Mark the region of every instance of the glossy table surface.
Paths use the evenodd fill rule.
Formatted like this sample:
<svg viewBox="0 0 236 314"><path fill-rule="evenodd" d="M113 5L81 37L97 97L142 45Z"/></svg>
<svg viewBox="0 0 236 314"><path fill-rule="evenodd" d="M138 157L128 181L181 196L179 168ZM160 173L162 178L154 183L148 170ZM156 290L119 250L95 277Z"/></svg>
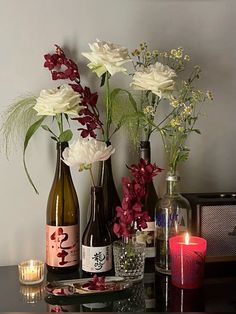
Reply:
<svg viewBox="0 0 236 314"><path fill-rule="evenodd" d="M101 297L88 299L74 298L65 298L56 297L52 299L45 298L44 286L46 281L61 280L79 278L79 273L74 273L69 275L57 276L48 273L43 284L34 286L21 285L18 280L18 271L17 266L2 266L0 269L1 291L0 300L0 312L58 312L62 311L71 312L89 312L93 311L100 312L185 312L236 312L236 277L210 278L205 279L204 285L201 289L193 290L184 290L176 288L171 285L171 278L154 272L150 269L146 272L143 280L135 285L131 288L121 293L105 294Z"/></svg>

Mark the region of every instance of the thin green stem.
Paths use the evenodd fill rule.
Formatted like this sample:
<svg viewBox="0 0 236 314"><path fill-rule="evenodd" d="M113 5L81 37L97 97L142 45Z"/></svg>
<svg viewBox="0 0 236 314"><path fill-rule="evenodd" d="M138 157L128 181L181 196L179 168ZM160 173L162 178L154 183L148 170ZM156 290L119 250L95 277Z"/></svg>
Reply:
<svg viewBox="0 0 236 314"><path fill-rule="evenodd" d="M94 177L92 172L92 168L90 166L89 171L90 173L93 186L95 186L95 182Z"/></svg>
<svg viewBox="0 0 236 314"><path fill-rule="evenodd" d="M109 74L110 73L106 72L105 80L106 94L105 96L106 100L106 121L105 136L105 141L109 141L109 133L111 122L111 111L110 94L109 78Z"/></svg>

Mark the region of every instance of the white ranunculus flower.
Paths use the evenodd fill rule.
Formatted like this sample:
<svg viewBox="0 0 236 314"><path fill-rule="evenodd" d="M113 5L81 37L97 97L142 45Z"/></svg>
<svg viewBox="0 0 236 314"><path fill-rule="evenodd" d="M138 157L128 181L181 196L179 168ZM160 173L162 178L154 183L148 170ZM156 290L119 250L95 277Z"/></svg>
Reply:
<svg viewBox="0 0 236 314"><path fill-rule="evenodd" d="M174 89L175 84L175 80L174 80L177 76L174 70L169 67L158 62L155 63L155 64L141 70L136 71L133 77L133 81L130 85L136 90L151 90L155 94L161 98L166 98Z"/></svg>
<svg viewBox="0 0 236 314"><path fill-rule="evenodd" d="M112 75L119 72L124 72L128 71L121 65L131 60L128 54L127 48L121 46L110 42L101 41L97 39L95 43L89 45L91 52L81 54L91 61L87 66L100 77L107 71Z"/></svg>
<svg viewBox="0 0 236 314"><path fill-rule="evenodd" d="M102 161L106 160L114 153L115 149L111 145L107 147L106 143L97 140L93 138L80 138L72 143L64 150L62 155L63 157L63 161L69 166L76 166L80 168L85 165L86 166L98 161Z"/></svg>
<svg viewBox="0 0 236 314"><path fill-rule="evenodd" d="M38 113L40 115L55 116L57 114L64 113L73 115L77 115L84 106L80 106L81 102L81 97L79 93L74 91L70 85L64 84L58 88L43 90L41 91L39 96L36 100L36 104L34 108Z"/></svg>

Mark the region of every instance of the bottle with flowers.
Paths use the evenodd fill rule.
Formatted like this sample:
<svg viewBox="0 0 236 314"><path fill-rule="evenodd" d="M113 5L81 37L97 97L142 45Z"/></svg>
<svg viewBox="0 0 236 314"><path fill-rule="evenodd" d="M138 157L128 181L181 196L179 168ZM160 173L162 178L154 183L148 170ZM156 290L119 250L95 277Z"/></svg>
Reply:
<svg viewBox="0 0 236 314"><path fill-rule="evenodd" d="M83 233L82 240L82 268L84 276L89 276L97 274L101 276L108 275L112 269L112 238L106 221L104 217L104 203L102 186L96 185L92 169L92 165L96 162L101 162L107 160L115 150L111 145L107 146L106 143L97 140L93 138L79 138L78 140L73 142L62 153L64 163L71 167L74 166L80 171L89 170L92 182L91 193L91 207L90 218Z"/></svg>
<svg viewBox="0 0 236 314"><path fill-rule="evenodd" d="M110 146L113 135L121 128L126 114L125 110L117 119L114 119L114 115L116 108L120 106L119 99L119 95L126 94L129 100L127 106L133 101L131 94L126 90L118 88L111 88L110 82L113 76L119 73L126 73L127 69L123 65L131 61L128 52L126 48L114 43L97 40L95 42L89 45L91 51L83 53L81 54L89 60L88 66L100 79L104 94L103 100L104 118L101 128L101 140ZM106 160L101 162L100 166L98 184L103 187L104 207L105 211L104 214L109 226L113 240L117 239L112 228L114 222L115 212L115 208L120 205L120 200L114 181L112 169L112 162L110 157ZM86 124L88 117L78 119L79 123Z"/></svg>
<svg viewBox="0 0 236 314"><path fill-rule="evenodd" d="M170 263L168 247L168 238L174 234L186 231L191 223L191 213L188 201L178 193L178 183L180 178L177 172L177 167L179 163L188 159L189 151L186 142L192 132L200 134L200 132L195 125L201 113L201 106L207 99L211 100L213 95L209 92L205 92L200 90L195 87L195 83L200 77L201 70L199 66L195 66L187 77L183 75L190 72L187 66L190 60L190 56L184 53L183 48L173 49L169 51L158 52L157 50L150 52L147 49L147 45L143 44L140 50L136 50L132 53L138 60L135 66L139 69L134 73L131 85L134 89L141 90L145 97L142 103L144 107L140 109L139 120L147 140L153 132L159 132L163 142L167 161L167 174L166 178L167 186L167 191L163 198L158 201L156 209L155 221L156 237L156 267L158 271L166 274L170 274ZM163 117L159 109L163 99L164 99L165 113Z"/></svg>
<svg viewBox="0 0 236 314"><path fill-rule="evenodd" d="M63 84L58 87L41 91L38 97L33 96L22 99L11 105L6 114L5 121L2 128L3 133L6 139L6 147L8 152L9 146L21 131L24 137L23 158L24 167L29 180L36 193L39 193L30 175L26 165L26 150L31 139L36 132L41 128L49 133L52 140L56 141L57 151L57 161L55 175L48 199L46 225L46 263L49 271L64 273L78 269L80 261L80 250L79 229L80 225L79 216L79 205L78 200L71 176L70 169L61 159L63 150L66 148L73 135L70 126L70 121L69 117L73 116L84 115L86 110L92 114L95 121L99 126L99 114L96 109L97 93L92 93L88 87L82 87L78 67L75 62L68 58L60 47L56 45L56 51L52 54L46 54L44 66L50 70L53 80L64 80ZM54 121L58 129L58 132L54 127ZM47 123L51 122L52 126ZM59 246L55 245L56 242Z"/></svg>
<svg viewBox="0 0 236 314"><path fill-rule="evenodd" d="M117 220L114 225L113 229L118 238L122 238L113 243L115 270L116 275L131 279L143 279L145 256L145 248L146 246L144 242L139 242L136 237L139 232L147 227L147 222L151 219L148 214L148 212L144 210L144 202L147 191L146 188L147 183L151 181L153 177L157 175L161 170L156 164L152 164L141 158L140 161L137 165L128 166L133 178L125 177L122 179L123 193L122 205L116 208L117 215L116 213Z"/></svg>

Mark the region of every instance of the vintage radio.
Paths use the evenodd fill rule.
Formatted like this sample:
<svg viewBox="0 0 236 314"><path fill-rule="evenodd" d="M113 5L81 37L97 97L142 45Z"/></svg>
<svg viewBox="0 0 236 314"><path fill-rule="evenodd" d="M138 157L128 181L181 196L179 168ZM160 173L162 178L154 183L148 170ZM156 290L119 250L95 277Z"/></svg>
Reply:
<svg viewBox="0 0 236 314"><path fill-rule="evenodd" d="M191 234L203 237L207 240L207 254L206 261L209 263L222 264L223 261L224 266L231 265L236 269L236 192L229 192L225 193L183 193L182 195L188 199L190 203L192 211Z"/></svg>

